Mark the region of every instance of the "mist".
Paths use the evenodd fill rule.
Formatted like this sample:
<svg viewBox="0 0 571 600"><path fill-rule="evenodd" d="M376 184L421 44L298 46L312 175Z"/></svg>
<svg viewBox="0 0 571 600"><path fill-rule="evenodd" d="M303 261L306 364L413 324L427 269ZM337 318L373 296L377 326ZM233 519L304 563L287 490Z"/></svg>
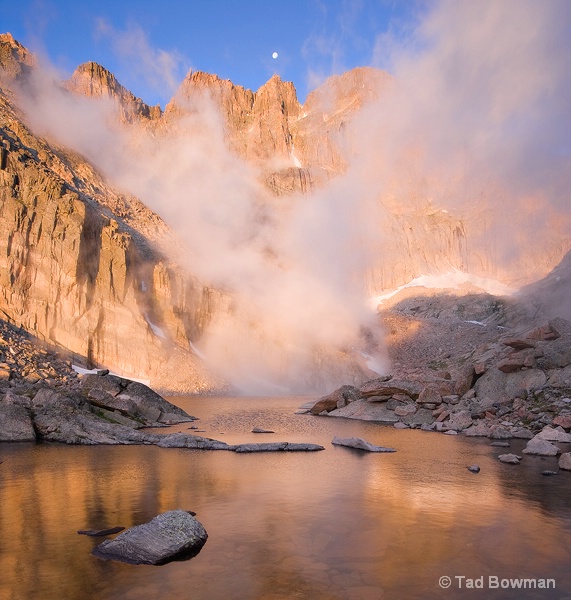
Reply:
<svg viewBox="0 0 571 600"><path fill-rule="evenodd" d="M498 260L507 266L521 255L525 244L541 246L551 234L570 236L571 130L571 73L568 66L571 55L571 4L558 0L537 3L532 0L484 0L477 2L442 1L426 5L430 8L420 15L417 27L404 45L385 35L378 38L373 61L376 66L388 66L395 77L391 91L358 117L356 138L362 141L363 150L358 167L366 174L377 170L375 181L381 197L392 195L393 201L410 197L411 188L440 208L473 215L487 210L492 217L491 227L483 233L482 244L494 241L499 247ZM375 145L376 152L368 152Z"/></svg>
<svg viewBox="0 0 571 600"><path fill-rule="evenodd" d="M163 218L180 239L180 247L171 249L177 260L203 283L226 291L229 302L194 345L212 368L247 393L287 393L330 388L335 383L346 383L359 360L362 374L369 367L382 374L390 369L377 319L368 302L367 275L383 257L383 245L391 242L378 233L390 207L428 201L438 208L468 215L490 209L493 216L481 233L482 245L492 239L500 245L499 258L508 265L520 255L523 248L545 241L555 229L569 236L570 133L571 75L569 71L571 6L564 2L502 1L459 2L447 0L430 4L406 45L381 35L372 61L375 66L389 66L395 81L378 101L364 108L348 126L346 156L352 157L346 173L310 194L274 199L260 182L260 171L227 149L223 118L209 95L175 99L184 116L157 128L125 128L117 124L114 102L73 97L53 83L53 74L36 75L26 106L32 127L87 156L114 185L135 195Z"/></svg>

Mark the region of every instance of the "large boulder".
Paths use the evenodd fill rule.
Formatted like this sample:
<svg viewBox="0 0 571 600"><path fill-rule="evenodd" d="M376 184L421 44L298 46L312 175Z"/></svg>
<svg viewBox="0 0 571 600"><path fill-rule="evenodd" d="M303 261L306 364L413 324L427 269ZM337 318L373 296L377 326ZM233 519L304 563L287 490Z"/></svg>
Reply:
<svg viewBox="0 0 571 600"><path fill-rule="evenodd" d="M542 456L556 456L562 452L557 446L546 440L541 438L536 435L536 436L527 443L526 447L522 453Z"/></svg>
<svg viewBox="0 0 571 600"><path fill-rule="evenodd" d="M530 369L508 373L504 373L497 369L490 369L476 381L474 388L478 398L494 398L499 403L505 403L518 397L525 397L528 392L541 387L546 384L547 378L544 372L538 369Z"/></svg>
<svg viewBox="0 0 571 600"><path fill-rule="evenodd" d="M108 560L116 560L133 564L145 564L160 565L175 560L190 558L198 553L207 540L208 535L201 523L188 512L180 509L162 513L147 523L133 527L122 533L112 540L107 540L97 546L92 550L92 554L100 558Z"/></svg>
<svg viewBox="0 0 571 600"><path fill-rule="evenodd" d="M571 443L571 433L567 433L561 430L557 429L547 426L545 426L541 432L537 434L537 437L551 442Z"/></svg>
<svg viewBox="0 0 571 600"><path fill-rule="evenodd" d="M324 411L329 412L337 408L343 407L359 398L359 391L354 387L350 385L344 385L330 394L319 399L310 409L311 414L318 415Z"/></svg>
<svg viewBox="0 0 571 600"><path fill-rule="evenodd" d="M546 369L563 368L571 364L571 334L567 334L562 336L554 341L546 343L542 346L543 356L537 359L537 362L541 369Z"/></svg>
<svg viewBox="0 0 571 600"><path fill-rule="evenodd" d="M111 375L104 375L88 374L82 380L82 389L92 404L111 410L117 410L130 418L137 419L147 424L171 424L196 420L180 408L167 401L147 386L141 383L132 381Z"/></svg>

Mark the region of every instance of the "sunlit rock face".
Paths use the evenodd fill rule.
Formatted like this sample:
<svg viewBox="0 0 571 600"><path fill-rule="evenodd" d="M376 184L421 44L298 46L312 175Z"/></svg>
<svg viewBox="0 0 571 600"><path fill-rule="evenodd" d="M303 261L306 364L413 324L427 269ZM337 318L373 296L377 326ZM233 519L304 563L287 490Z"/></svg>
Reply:
<svg viewBox="0 0 571 600"><path fill-rule="evenodd" d="M511 215L507 204L500 219L491 207L503 204L493 188L482 193L482 204L456 210L441 206L431 195L438 182L425 182L415 171L414 154L380 186L378 180L386 175L374 141L364 147L362 135L375 104L391 93L395 82L386 72L362 67L328 79L300 104L294 85L275 76L254 92L205 72L190 72L164 111L147 105L120 84L112 73L96 63L84 63L58 89L62 99L79 98L108 106L106 126L124 145L90 152L35 128L17 98L22 89L39 90L28 82L36 68L35 58L8 34L0 36L0 204L0 308L9 319L85 361L151 380L152 386L185 393L219 390L225 378L251 392L253 380L263 383L257 391L299 391L332 388L333 382L358 384L371 377L369 348L359 346L370 323L359 313L354 315L354 336L313 335L345 309L343 292L350 279L337 276L341 268L354 267L365 297L399 287L420 276L459 270L518 286L548 274L570 247L567 221L543 211L540 199L530 198L525 210ZM201 210L208 218L232 224L237 235L223 243L215 232L206 243L223 249L214 258L237 263L232 284L203 266L211 259L185 250L205 230ZM315 302L324 289L336 302L325 301L328 311L304 311L304 306ZM206 199L198 212L184 213L189 194ZM503 243L506 222L522 234L511 245ZM222 199L247 196L246 204L221 203L219 214L207 212ZM524 226L535 213L543 217L531 237ZM351 221L366 222L367 233L361 241L358 228L348 236ZM344 255L362 243L363 261ZM382 343L375 332L371 351L382 353ZM254 257L243 272L236 257ZM200 142L189 153L185 141L194 139ZM282 293L292 283L299 287L295 294ZM207 183L226 177L229 181L217 187ZM175 226L186 218L184 235ZM283 233L293 223L299 230ZM261 367L247 373L251 362ZM320 250L321 261L311 253Z"/></svg>
<svg viewBox="0 0 571 600"><path fill-rule="evenodd" d="M189 348L189 340L198 338L209 320L220 295L184 273L154 248L151 239L167 231L163 222L138 201L111 190L92 167L79 156L53 147L32 134L4 95L0 99L0 267L0 308L6 317L50 343L69 351L72 360L108 366L122 373L148 378L158 387L183 391L207 391L222 385Z"/></svg>
<svg viewBox="0 0 571 600"><path fill-rule="evenodd" d="M89 97L109 99L115 102L119 108L121 120L125 122L131 122L139 120L158 119L162 113L160 106L150 107L124 87L116 80L115 76L106 69L93 61L81 65L75 70L70 79L66 82L66 86L71 92Z"/></svg>

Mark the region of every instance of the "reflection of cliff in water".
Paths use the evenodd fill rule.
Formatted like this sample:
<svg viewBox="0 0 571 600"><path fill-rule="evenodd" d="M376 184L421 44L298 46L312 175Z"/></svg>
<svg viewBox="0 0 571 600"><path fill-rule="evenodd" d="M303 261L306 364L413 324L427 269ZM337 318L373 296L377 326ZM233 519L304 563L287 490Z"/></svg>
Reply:
<svg viewBox="0 0 571 600"><path fill-rule="evenodd" d="M46 444L1 444L0 473L0 597L17 598L116 600L136 599L209 600L216 598L355 600L359 598L442 598L437 578L443 574L473 577L490 574L505 577L555 577L558 590L569 589L569 526L571 515L566 503L571 485L569 473L546 479L538 473L553 464L527 456L520 466L501 465L496 457L506 449L489 447L489 441L415 431L400 431L379 424L292 414L302 399L238 398L184 398L179 405L202 419L198 423L208 434L230 443L284 439L320 443L327 448L320 453L243 455L138 446L102 447L74 447ZM140 524L160 513L175 508L194 510L210 536L200 554L187 562L156 567L100 561L88 553L100 540L77 535L77 529ZM330 445L333 435L362 437L374 443L398 448L393 455L373 455ZM266 426L277 434L251 434L252 426ZM477 476L465 468L475 462L482 467ZM510 450L521 454L522 442L512 442Z"/></svg>
<svg viewBox="0 0 571 600"><path fill-rule="evenodd" d="M215 472L188 459L183 476L173 463L176 453L144 447L70 447L58 445L9 444L2 446L2 486L0 490L0 521L2 533L0 541L0 570L3 574L0 584L0 597L38 598L65 598L69 600L86 598L86 590L97 589L99 580L109 571L108 563L88 557L90 549L105 538L87 538L76 534L77 530L121 525L127 527L149 521L157 514L173 508L196 509L197 492L222 499L233 494L236 483L232 478L223 479ZM17 596L10 596L9 590L18 590Z"/></svg>

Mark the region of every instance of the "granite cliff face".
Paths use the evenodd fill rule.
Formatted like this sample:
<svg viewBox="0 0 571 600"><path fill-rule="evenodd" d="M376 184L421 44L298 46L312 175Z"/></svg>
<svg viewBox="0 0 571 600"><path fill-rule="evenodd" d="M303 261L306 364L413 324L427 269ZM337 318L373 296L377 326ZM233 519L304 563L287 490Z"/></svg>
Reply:
<svg viewBox="0 0 571 600"><path fill-rule="evenodd" d="M217 314L233 311L230 297L199 279L180 266L167 249L178 243L162 219L136 198L115 188L82 156L34 133L20 110L16 95L36 67L35 58L8 34L0 36L0 307L3 316L57 347L67 349L78 362L108 367L122 374L148 378L155 388L186 392L212 391L224 386L192 349ZM293 84L275 76L255 92L203 72L190 72L163 113L159 107L150 107L122 86L110 72L95 63L85 63L61 86L66 93L104 100L116 107L117 127L160 137L177 131L184 119L206 109L220 123L228 149L253 168L265 191L265 201L272 202L278 197L302 204L309 193L326 188L347 173L352 157L360 149L351 124L364 108L391 88L391 76L375 69L361 68L330 78L300 105ZM492 218L488 213L453 214L412 193L405 203L397 200L383 205L383 217L379 224L379 261L368 275L371 294L400 286L420 275L456 269L509 282L527 283L551 270L571 246L563 231L552 228L550 238L522 251L521 258L508 269L499 269L494 247L481 236ZM348 366L354 384L367 378L366 369Z"/></svg>
<svg viewBox="0 0 571 600"><path fill-rule="evenodd" d="M68 350L73 361L89 365L106 365L121 373L150 379L155 387L181 391L207 391L222 386L221 382L209 373L201 361L189 348L189 340L198 339L221 295L200 284L161 254L151 240L168 232L164 223L136 199L114 191L83 158L37 137L27 128L7 93L1 92L0 100L0 309L4 317L54 346Z"/></svg>

